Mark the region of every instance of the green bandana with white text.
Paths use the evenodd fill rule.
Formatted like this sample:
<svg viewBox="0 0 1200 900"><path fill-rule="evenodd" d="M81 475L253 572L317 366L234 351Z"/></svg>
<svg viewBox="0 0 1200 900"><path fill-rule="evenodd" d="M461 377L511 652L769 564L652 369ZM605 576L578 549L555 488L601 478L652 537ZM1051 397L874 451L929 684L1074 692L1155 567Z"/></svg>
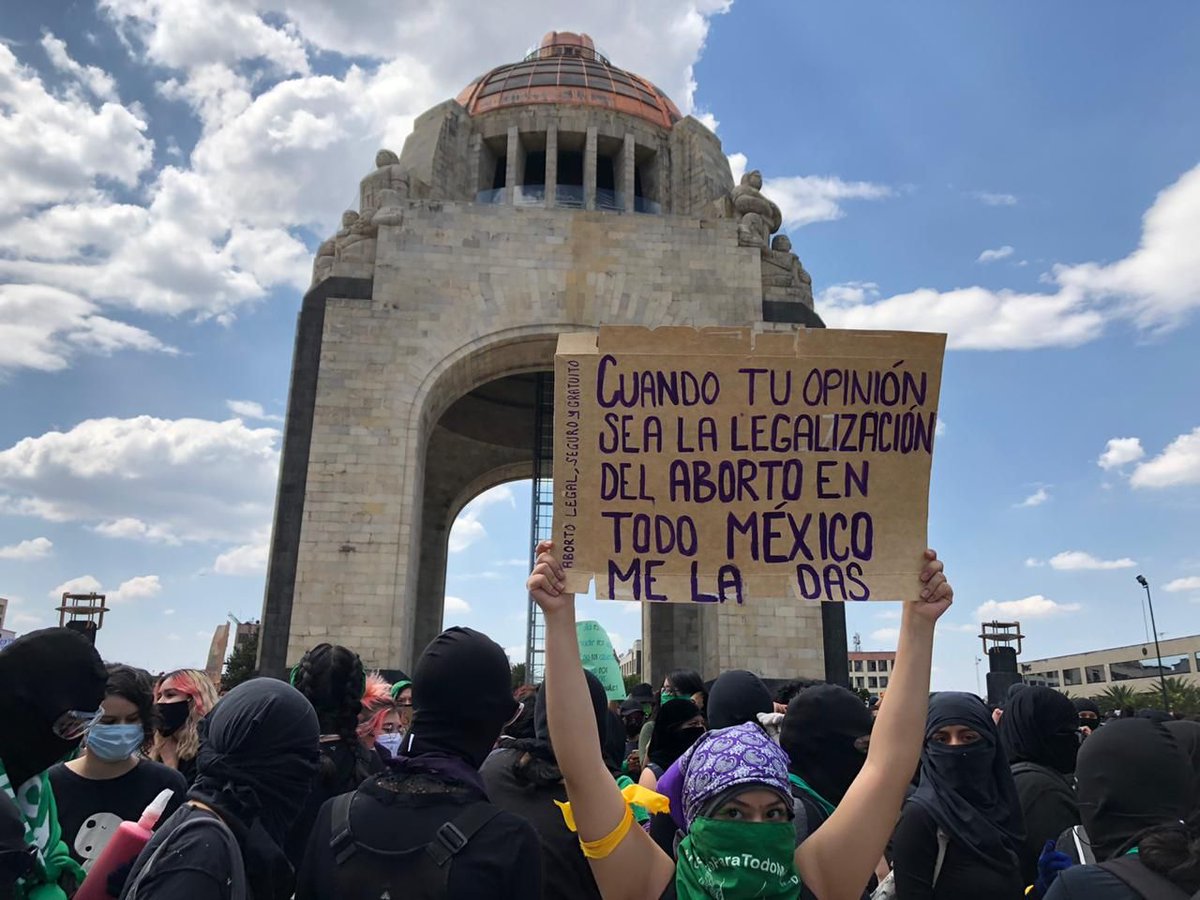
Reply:
<svg viewBox="0 0 1200 900"><path fill-rule="evenodd" d="M679 900L763 898L799 898L802 884L794 868L795 832L792 822L751 823L698 817L692 824L688 834L679 844L676 874L676 892Z"/></svg>

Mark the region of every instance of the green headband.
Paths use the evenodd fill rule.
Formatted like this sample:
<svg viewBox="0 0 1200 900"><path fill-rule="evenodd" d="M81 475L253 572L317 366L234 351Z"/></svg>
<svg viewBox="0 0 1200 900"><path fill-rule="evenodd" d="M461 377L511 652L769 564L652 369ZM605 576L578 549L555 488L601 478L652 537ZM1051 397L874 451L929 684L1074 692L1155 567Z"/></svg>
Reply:
<svg viewBox="0 0 1200 900"><path fill-rule="evenodd" d="M397 699L400 693L407 687L411 687L413 681L409 680L401 680L392 685L390 693L393 699Z"/></svg>

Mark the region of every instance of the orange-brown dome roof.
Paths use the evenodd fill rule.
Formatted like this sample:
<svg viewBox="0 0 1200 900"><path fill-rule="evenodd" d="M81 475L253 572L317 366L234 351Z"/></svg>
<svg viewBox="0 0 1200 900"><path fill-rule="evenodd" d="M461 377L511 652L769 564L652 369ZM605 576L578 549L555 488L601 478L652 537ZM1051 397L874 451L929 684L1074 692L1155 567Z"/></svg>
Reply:
<svg viewBox="0 0 1200 900"><path fill-rule="evenodd" d="M543 38L539 48L520 62L497 67L474 81L456 99L473 115L507 107L535 104L562 104L600 107L639 117L667 129L681 118L680 112L670 99L646 79L613 66L595 47L589 35L564 32L550 32Z"/></svg>

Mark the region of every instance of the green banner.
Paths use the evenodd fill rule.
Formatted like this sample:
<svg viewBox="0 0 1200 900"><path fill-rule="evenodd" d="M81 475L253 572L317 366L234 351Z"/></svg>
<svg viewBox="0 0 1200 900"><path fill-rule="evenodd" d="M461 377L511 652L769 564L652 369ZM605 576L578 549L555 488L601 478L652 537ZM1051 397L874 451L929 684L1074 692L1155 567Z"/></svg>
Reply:
<svg viewBox="0 0 1200 900"><path fill-rule="evenodd" d="M625 699L626 694L618 660L607 632L597 621L588 620L577 622L577 635L583 667L594 674L602 683L609 701L620 701Z"/></svg>

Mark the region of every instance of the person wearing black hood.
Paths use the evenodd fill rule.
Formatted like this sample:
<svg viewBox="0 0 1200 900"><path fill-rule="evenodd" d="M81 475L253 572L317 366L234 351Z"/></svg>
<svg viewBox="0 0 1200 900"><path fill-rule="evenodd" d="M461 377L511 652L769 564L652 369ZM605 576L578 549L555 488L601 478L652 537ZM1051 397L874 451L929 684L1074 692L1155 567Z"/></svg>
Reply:
<svg viewBox="0 0 1200 900"><path fill-rule="evenodd" d="M479 771L503 729L522 709L511 693L509 661L503 649L487 636L468 628L454 627L443 632L426 647L414 671L413 697L414 717L398 757L392 759L384 772L365 781L357 790L326 802L316 817L300 876L296 900L356 900L361 897L435 897L468 900L479 896L483 885L489 898L536 898L542 894L541 863L538 835L528 822L491 804Z"/></svg>
<svg viewBox="0 0 1200 900"><path fill-rule="evenodd" d="M319 771L314 787L291 828L285 847L288 858L294 868L299 869L313 823L322 804L332 797L354 790L366 779L382 770L382 756L364 748L358 737L357 728L366 682L366 673L358 655L344 646L321 643L309 650L291 673L291 683L313 705L321 731Z"/></svg>
<svg viewBox="0 0 1200 900"><path fill-rule="evenodd" d="M892 842L896 900L938 900L967 897L977 900L1019 900L1025 893L1016 862L1023 846L1024 830L1015 784L996 727L985 704L973 694L941 691L930 699L918 789L905 805Z"/></svg>
<svg viewBox="0 0 1200 900"><path fill-rule="evenodd" d="M1056 841L1061 833L1080 821L1075 795L1069 777L1074 771L1080 744L1077 713L1070 699L1058 692L1043 686L1027 686L1009 696L999 728L1016 786L1026 830L1025 844L1019 855L1021 877L1027 886L1037 879L1037 863L1047 841Z"/></svg>
<svg viewBox="0 0 1200 900"><path fill-rule="evenodd" d="M188 794L188 802L157 828L153 837L137 858L121 895L122 900L232 900L243 881L251 900L285 900L291 896L296 880L282 848L290 827L312 787L317 770L319 729L316 715L308 701L293 688L275 679L259 678L242 683L230 691L201 722L196 779Z"/></svg>
<svg viewBox="0 0 1200 900"><path fill-rule="evenodd" d="M709 729L715 730L749 722L757 722L759 714L768 714L774 712L774 701L771 692L758 676L746 670L731 670L723 673L713 682L708 696L706 710Z"/></svg>
<svg viewBox="0 0 1200 900"><path fill-rule="evenodd" d="M1101 724L1099 707L1095 700L1088 698L1074 698L1072 702L1077 712L1080 732L1085 737L1090 736Z"/></svg>
<svg viewBox="0 0 1200 900"><path fill-rule="evenodd" d="M1173 728L1137 717L1108 724L1084 743L1078 754L1077 778L1080 813L1098 865L1075 866L1059 873L1045 896L1047 900L1138 900L1145 897L1185 898L1200 888L1200 810L1196 809L1197 778L1194 766Z"/></svg>
<svg viewBox="0 0 1200 900"><path fill-rule="evenodd" d="M15 886L17 898L35 894L41 900L64 900L83 879L83 870L72 860L62 836L47 770L74 750L89 727L102 713L107 673L94 647L81 635L60 627L30 632L0 652L0 791L16 808L24 827L33 862ZM26 868L18 856L8 858Z"/></svg>
<svg viewBox="0 0 1200 900"><path fill-rule="evenodd" d="M647 764L642 768L639 784L651 790L656 789L658 781L669 767L685 753L706 730L699 708L691 700L675 699L663 704L656 719L656 725L647 750Z"/></svg>
<svg viewBox="0 0 1200 900"><path fill-rule="evenodd" d="M480 770L490 799L495 805L528 821L537 832L540 840L542 865L542 896L545 900L583 898L600 899L600 895L576 834L567 828L560 810L555 804L568 800L549 736L544 682L537 695L534 715L535 739L517 741L490 755ZM606 724L607 701L603 685L593 673L584 672L599 735Z"/></svg>
<svg viewBox="0 0 1200 900"><path fill-rule="evenodd" d="M705 711L706 694L703 679L697 671L688 669L677 669L668 673L664 680L658 699L659 707L672 699L688 699L695 703L703 715ZM648 744L654 728L654 719L645 723L639 737L638 750L642 761L646 761Z"/></svg>

